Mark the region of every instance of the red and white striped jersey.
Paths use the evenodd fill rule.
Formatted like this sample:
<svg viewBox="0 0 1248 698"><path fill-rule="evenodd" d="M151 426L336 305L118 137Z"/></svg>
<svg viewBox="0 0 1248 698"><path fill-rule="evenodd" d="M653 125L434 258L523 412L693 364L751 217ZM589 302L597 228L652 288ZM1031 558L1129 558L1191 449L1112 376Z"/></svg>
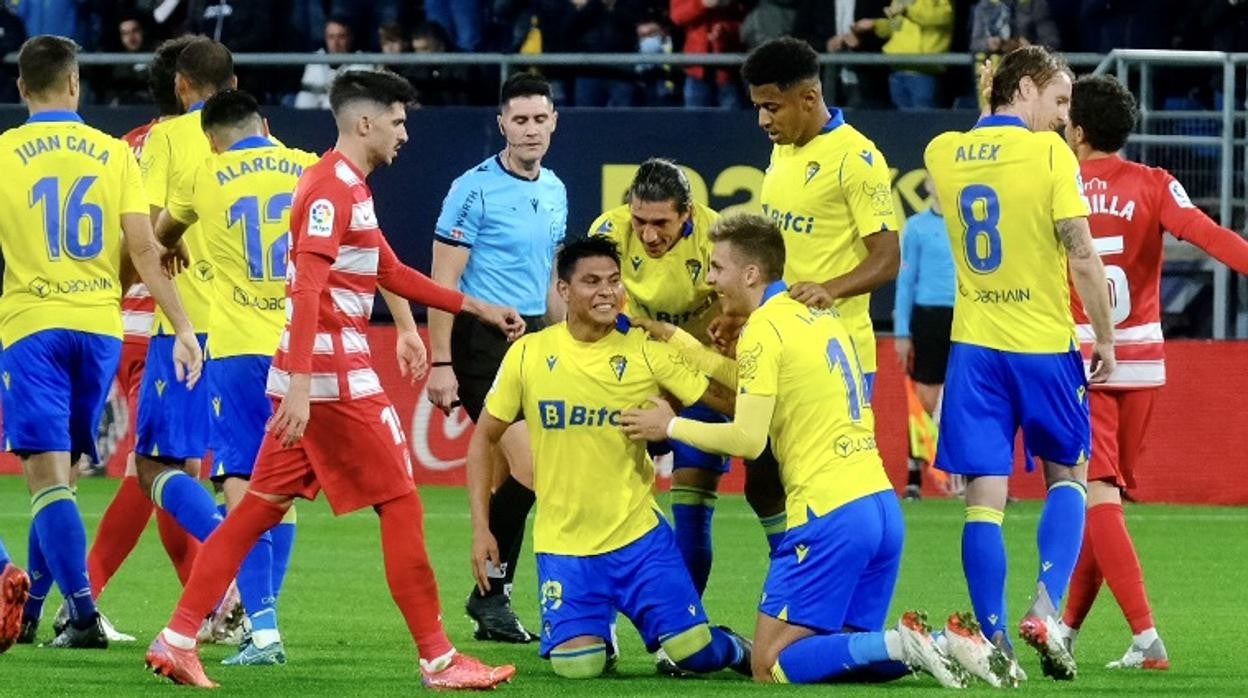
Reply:
<svg viewBox="0 0 1248 698"><path fill-rule="evenodd" d="M121 308L125 342L147 342L150 336L156 304L143 283L136 283L128 289L121 302ZM137 127L125 134L122 138L131 148L136 158L140 156L149 131L159 120L155 119L150 122Z"/></svg>
<svg viewBox="0 0 1248 698"><path fill-rule="evenodd" d="M1192 203L1182 185L1165 170L1130 162L1116 156L1081 161L1084 191L1091 208L1089 223L1096 248L1103 260L1109 288L1115 334L1115 352L1118 364L1104 388L1125 389L1161 386L1165 382L1164 345L1160 319L1160 287L1165 231L1208 250L1213 242L1224 243L1235 234L1220 227ZM1090 357L1094 333L1076 293L1072 293L1072 309L1085 360Z"/></svg>

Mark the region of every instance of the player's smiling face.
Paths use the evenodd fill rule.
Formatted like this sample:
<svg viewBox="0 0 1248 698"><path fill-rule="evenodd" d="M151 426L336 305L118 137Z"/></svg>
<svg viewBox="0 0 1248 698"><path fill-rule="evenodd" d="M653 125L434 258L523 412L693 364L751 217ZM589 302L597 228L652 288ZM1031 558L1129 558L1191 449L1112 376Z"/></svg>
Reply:
<svg viewBox="0 0 1248 698"><path fill-rule="evenodd" d="M552 135L556 127L557 115L550 100L543 95L530 95L511 98L503 107L498 119L499 128L507 144L508 149L514 157L529 162L535 162L544 157L549 148Z"/></svg>
<svg viewBox="0 0 1248 698"><path fill-rule="evenodd" d="M559 280L558 291L567 305L569 315L581 323L602 326L612 326L622 307L624 292L618 263L609 257L595 256L578 260L568 281Z"/></svg>
<svg viewBox="0 0 1248 698"><path fill-rule="evenodd" d="M723 314L744 316L748 315L755 309L750 306L748 294L751 272L757 273L757 268L752 265L743 264L740 256L734 253L731 243L717 242L713 246L709 261L707 280L719 296Z"/></svg>
<svg viewBox="0 0 1248 698"><path fill-rule="evenodd" d="M660 258L675 246L682 234L686 223L689 219L689 212L679 213L674 199L658 202L640 200L634 196L630 198L630 209L633 232L643 244L647 255L652 258Z"/></svg>

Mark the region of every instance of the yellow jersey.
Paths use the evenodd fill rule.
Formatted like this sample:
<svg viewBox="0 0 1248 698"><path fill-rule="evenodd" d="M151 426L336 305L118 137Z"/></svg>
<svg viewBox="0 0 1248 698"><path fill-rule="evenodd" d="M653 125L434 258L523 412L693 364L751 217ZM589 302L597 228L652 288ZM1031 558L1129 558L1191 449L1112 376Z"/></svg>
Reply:
<svg viewBox="0 0 1248 698"><path fill-rule="evenodd" d="M705 329L717 312L716 296L706 279L712 245L709 235L711 226L718 220L719 214L704 204L694 203L686 230L671 249L658 259L648 257L644 245L633 231L630 207L626 204L603 213L590 227L589 234L607 237L618 243L622 258L622 280L627 293L626 312L642 314L651 319L675 324L699 339L705 338Z"/></svg>
<svg viewBox="0 0 1248 698"><path fill-rule="evenodd" d="M320 159L311 153L278 145L268 138L257 136L241 140L224 153L213 155L202 163L192 177L174 183L168 194L168 211L173 218L184 223L199 223L200 233L208 249L214 272L211 281L213 295L207 347L210 358L250 355L274 355L286 322L285 287L289 245L289 212L296 183L305 168Z"/></svg>
<svg viewBox="0 0 1248 698"><path fill-rule="evenodd" d="M839 109L833 109L831 118L821 133L804 145L775 145L763 181L761 199L764 214L773 220L783 233L786 249L784 279L787 283L810 282L821 283L854 270L868 254L863 238L886 230L895 232L900 229L891 188L891 175L885 158L872 141L845 122ZM864 371L876 372L875 335L869 312L870 293L836 300L836 305L856 342Z"/></svg>
<svg viewBox="0 0 1248 698"><path fill-rule="evenodd" d="M122 251L121 215L148 212L137 165L127 144L83 123L75 111L36 112L24 124L0 133L0 168L7 173L0 188L0 248L5 264L0 313L4 320L0 340L6 348L26 336L47 329L66 329L117 337L122 337L120 266Z"/></svg>
<svg viewBox="0 0 1248 698"><path fill-rule="evenodd" d="M184 187L204 161L212 155L210 144L201 127L200 104L196 104L185 114L157 123L151 128L140 157L144 185L150 206L164 209L168 207L170 192L179 187ZM191 255L191 267L175 277L175 283L188 316L198 332L204 332L209 326L214 268L210 253L200 227L197 223L186 231L184 238ZM164 313L158 308L154 317L152 333L158 335L172 332L172 327Z"/></svg>
<svg viewBox="0 0 1248 698"><path fill-rule="evenodd" d="M709 383L675 348L648 339L644 331L637 329L624 333L614 331L594 343L575 340L564 322L518 339L507 351L484 408L505 423L524 418L532 442L536 499L534 546L537 553L589 556L614 551L642 537L659 523L660 511L653 495L654 466L644 443L628 440L618 423L623 410L649 404L647 399L664 389L686 405L701 399Z"/></svg>
<svg viewBox="0 0 1248 698"><path fill-rule="evenodd" d="M876 446L873 413L854 340L835 309L812 309L790 297L782 281L768 287L761 306L750 315L737 346L738 392L776 398L768 433L786 495L787 527L793 528L806 522L810 514L821 516L852 500L891 488Z"/></svg>
<svg viewBox="0 0 1248 698"><path fill-rule="evenodd" d="M1017 116L996 115L982 118L974 129L967 132L945 132L931 141L925 150L925 162L943 206L957 272L958 291L955 301L951 340L1000 350L1029 353L1059 353L1078 348L1070 309L1067 254L1054 229L1057 220L1089 216L1077 159L1062 138L1054 132L1031 132Z"/></svg>

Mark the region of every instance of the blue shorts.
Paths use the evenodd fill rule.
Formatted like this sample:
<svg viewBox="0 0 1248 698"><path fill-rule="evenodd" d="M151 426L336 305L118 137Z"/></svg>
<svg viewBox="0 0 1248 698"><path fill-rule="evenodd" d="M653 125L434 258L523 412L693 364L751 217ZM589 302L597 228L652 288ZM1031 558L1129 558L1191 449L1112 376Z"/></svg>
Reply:
<svg viewBox="0 0 1248 698"><path fill-rule="evenodd" d="M212 411L211 420L210 446L213 452L213 463L211 477L215 481L230 477L250 478L255 460L265 433L265 426L273 411L272 402L264 390L272 358L268 355L242 355L211 360L208 381Z"/></svg>
<svg viewBox="0 0 1248 698"><path fill-rule="evenodd" d="M200 381L191 390L176 379L172 355L175 337L167 335L151 336L139 397L135 452L141 456L176 461L204 457L209 445L211 404L208 384L210 372L206 363ZM200 347L205 347L207 334L198 334Z"/></svg>
<svg viewBox="0 0 1248 698"><path fill-rule="evenodd" d="M1077 350L1055 354L1024 354L953 342L948 363L938 441L936 467L947 472L972 476L1009 476L1013 470L1015 434L1022 428L1025 448L1032 455L1059 464L1071 466L1085 463L1091 454L1091 432L1087 385L1081 354Z"/></svg>
<svg viewBox="0 0 1248 698"><path fill-rule="evenodd" d="M688 444L671 439L670 444L673 457L673 469L692 468L717 472L722 474L728 472L730 468L730 461L727 457L702 451ZM728 417L704 405L697 404L684 408L678 416L705 422L720 423L729 421Z"/></svg>
<svg viewBox="0 0 1248 698"><path fill-rule="evenodd" d="M863 383L865 390L865 400L868 402L872 401L876 376L876 372L863 372Z"/></svg>
<svg viewBox="0 0 1248 698"><path fill-rule="evenodd" d="M122 339L94 333L62 329L48 329L26 336L4 349L3 358L3 402L5 449L20 454L51 452L69 452L74 461L83 454L97 462L96 442L100 420L120 360Z"/></svg>
<svg viewBox="0 0 1248 698"><path fill-rule="evenodd" d="M656 512L657 526L636 541L611 552L589 556L575 556L540 553L536 555L541 615L540 657L548 658L552 649L578 636L595 636L610 641L612 625L618 611L631 620L651 653L659 648L661 640L707 622L707 617L686 566L677 548L671 527Z"/></svg>
<svg viewBox="0 0 1248 698"><path fill-rule="evenodd" d="M846 631L883 631L898 577L904 540L904 520L896 496L890 489L851 501L820 517L811 515L807 522L788 530L772 554L759 608L760 613L823 633Z"/></svg>

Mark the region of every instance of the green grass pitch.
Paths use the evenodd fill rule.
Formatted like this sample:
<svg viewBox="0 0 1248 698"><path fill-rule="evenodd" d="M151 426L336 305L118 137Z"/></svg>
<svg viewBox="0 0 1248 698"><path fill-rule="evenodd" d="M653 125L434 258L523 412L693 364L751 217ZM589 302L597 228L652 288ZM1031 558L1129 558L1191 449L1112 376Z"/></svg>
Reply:
<svg viewBox="0 0 1248 698"><path fill-rule="evenodd" d="M1237 630L1248 581L1248 509L1129 504L1128 521L1139 545L1157 621L1174 663L1170 672L1115 672L1101 667L1127 649L1130 632L1106 588L1079 641L1080 676L1075 683L1058 685L1041 677L1033 652L1019 648L1030 679L1022 691L1166 696L1177 694L1231 695L1248 693L1248 644ZM299 536L278 613L290 662L284 667L227 668L216 665L232 648L211 645L202 652L209 674L223 685L220 695L273 696L398 695L420 690L413 646L385 587L375 515L366 510L334 521L324 501L299 504ZM143 649L169 615L180 589L154 530L154 524L102 596L101 606L120 628L140 639L102 651L65 652L18 645L0 658L0 695L63 696L184 695L191 693L158 680L143 669ZM589 683L558 680L536 655L536 645L510 646L475 642L461 606L470 584L468 562L469 530L465 494L461 489L424 488L426 538L438 575L446 624L459 648L492 663L515 663L520 671L514 682L499 689L499 695L724 696L786 689L751 685L730 671L704 679L678 681L658 678L633 629L624 621L620 628L623 658L616 676ZM905 506L908 539L893 614L911 606L926 609L935 619L969 605L960 569L961 502L930 500ZM755 605L765 570L764 541L759 527L741 496L721 497L715 522L716 560L706 599L711 620L752 635ZM1035 574L1034 535L1040 504L1028 501L1007 510L1006 535L1012 561L1008 602L1015 618L1024 610ZM24 484L18 477L0 477L0 532L16 560L23 563L29 515ZM90 534L116 487L116 480L88 479L80 483L79 500ZM538 628L532 557L527 551L516 583L515 606L531 629ZM800 690L848 695L939 690L931 679L911 678L883 686L808 687ZM49 639L50 618L59 601L52 600L40 638Z"/></svg>

